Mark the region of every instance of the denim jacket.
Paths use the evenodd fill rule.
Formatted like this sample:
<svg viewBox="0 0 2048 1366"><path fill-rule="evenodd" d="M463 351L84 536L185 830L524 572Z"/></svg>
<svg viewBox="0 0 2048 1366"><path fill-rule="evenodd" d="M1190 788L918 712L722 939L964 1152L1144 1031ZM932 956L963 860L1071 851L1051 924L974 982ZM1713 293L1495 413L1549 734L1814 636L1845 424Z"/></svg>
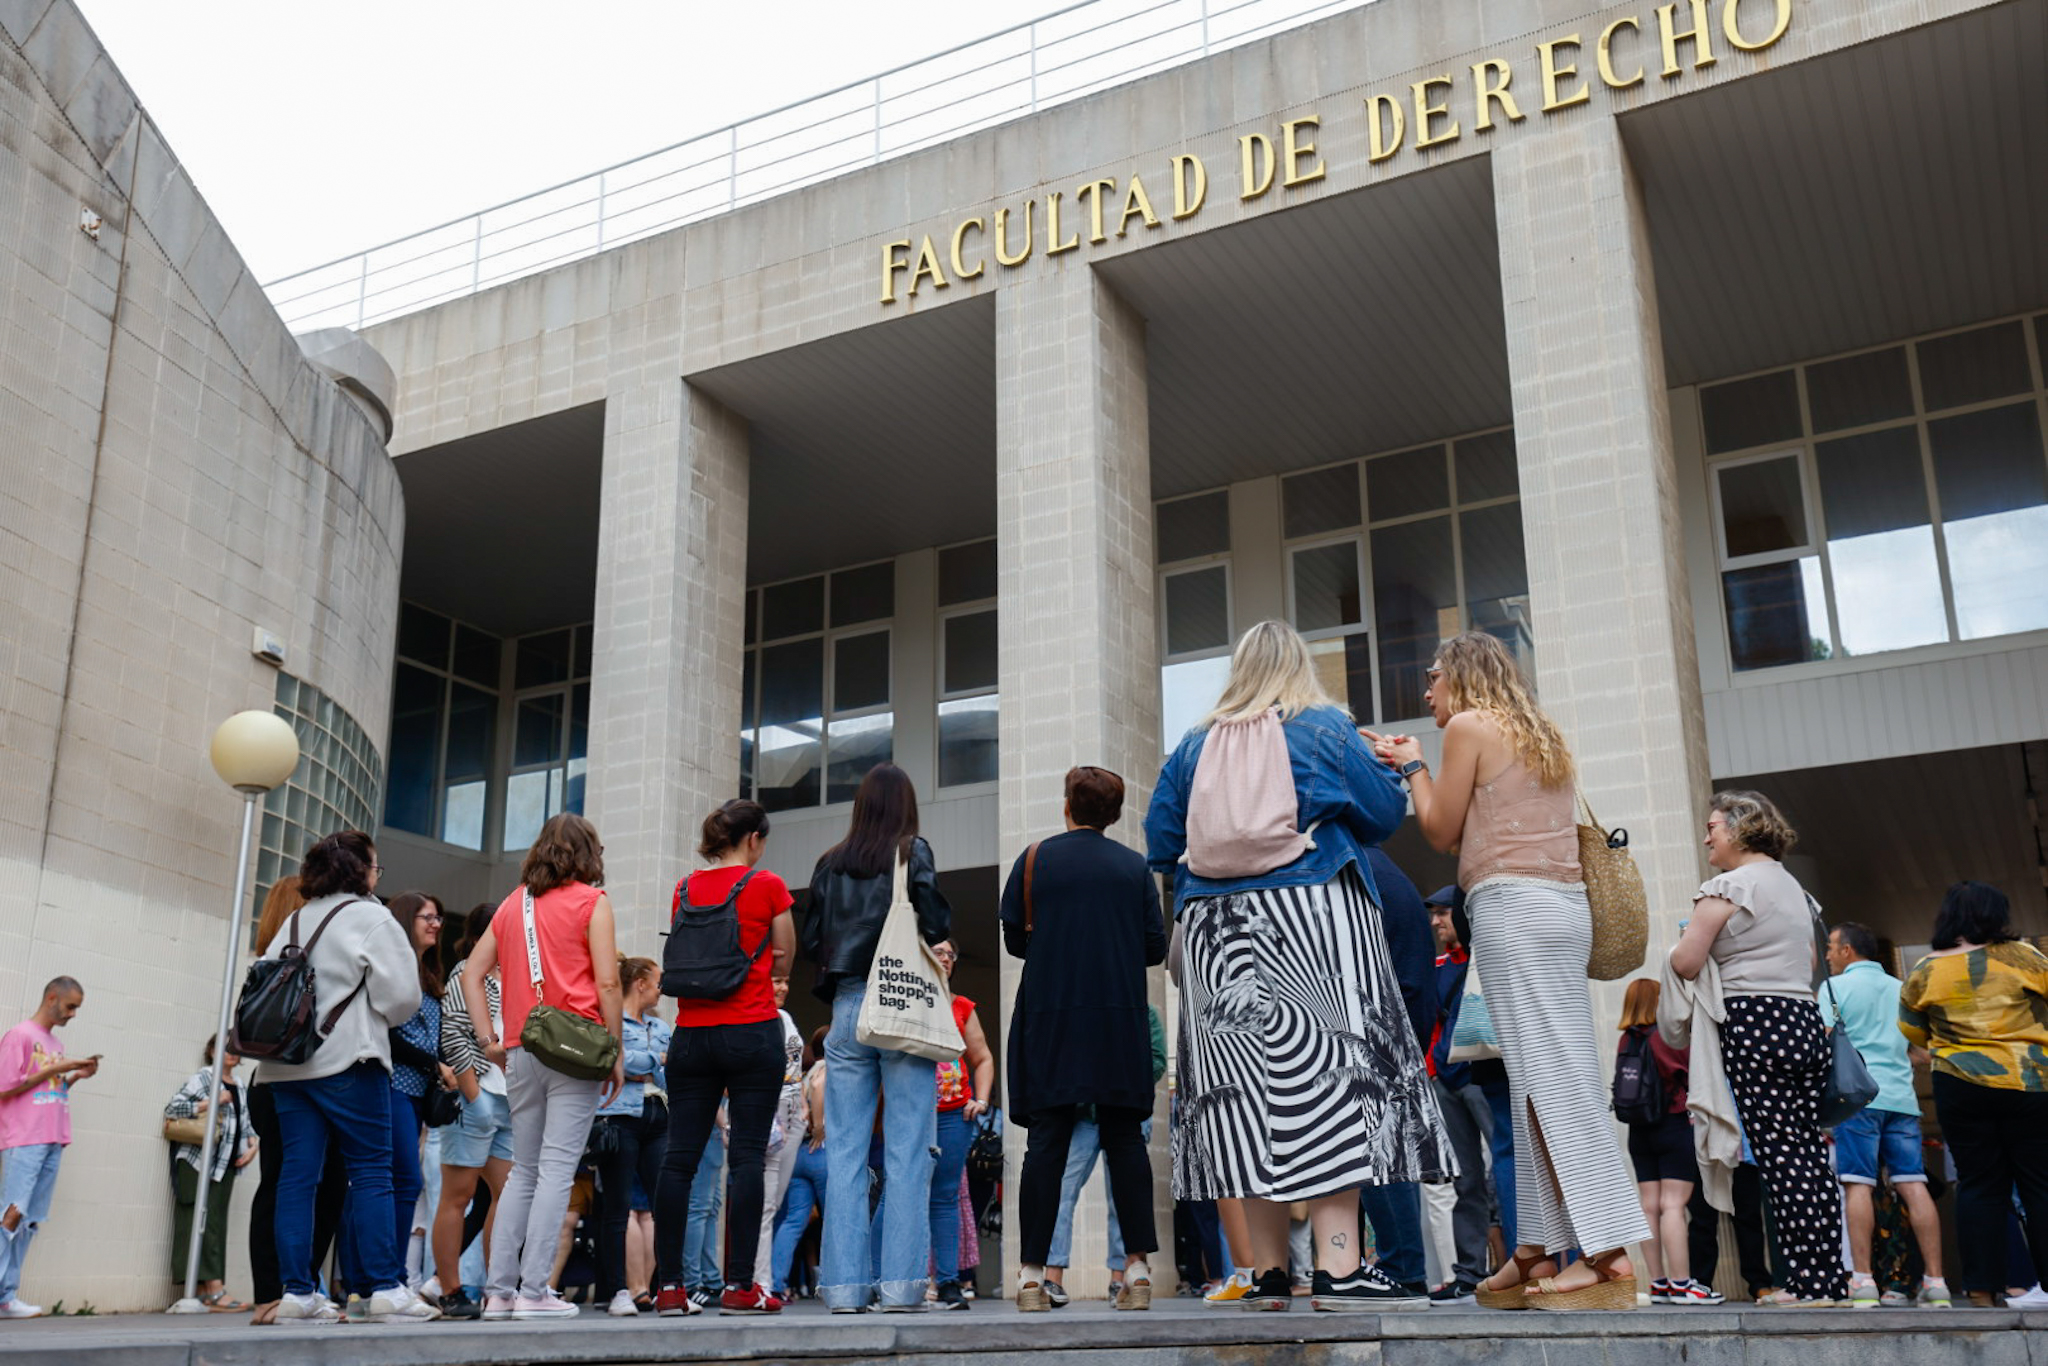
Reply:
<svg viewBox="0 0 2048 1366"><path fill-rule="evenodd" d="M621 1015L622 1070L627 1077L650 1076L652 1083L628 1080L614 1100L597 1111L598 1116L641 1118L649 1085L665 1094L665 1061L673 1030L667 1022L652 1016L637 1020L628 1015Z"/></svg>
<svg viewBox="0 0 2048 1366"><path fill-rule="evenodd" d="M1407 810L1406 795L1396 777L1376 760L1344 711L1330 707L1309 710L1283 723L1296 791L1299 829L1315 824L1311 847L1294 861L1264 874L1236 879L1210 879L1193 874L1180 859L1186 848L1186 805L1207 730L1190 730L1163 765L1145 822L1149 865L1155 872L1172 873L1176 915L1187 899L1264 888L1318 885L1332 880L1347 863L1355 863L1368 890L1378 899L1377 887L1362 849L1381 842L1397 829Z"/></svg>

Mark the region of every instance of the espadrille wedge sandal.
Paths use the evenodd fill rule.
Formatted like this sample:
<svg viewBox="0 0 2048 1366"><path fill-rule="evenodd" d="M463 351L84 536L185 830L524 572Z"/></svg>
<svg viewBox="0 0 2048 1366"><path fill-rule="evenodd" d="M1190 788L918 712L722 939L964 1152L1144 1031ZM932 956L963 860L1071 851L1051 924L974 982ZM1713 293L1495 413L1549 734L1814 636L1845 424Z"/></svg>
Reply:
<svg viewBox="0 0 2048 1366"><path fill-rule="evenodd" d="M1559 1289L1555 1277L1541 1277L1524 1291L1530 1308L1555 1312L1590 1310L1634 1310L1637 1306L1637 1281L1632 1273L1615 1274L1612 1270L1613 1264L1624 1256L1624 1250L1617 1249L1602 1256L1585 1259L1588 1266L1600 1279L1589 1285L1567 1289Z"/></svg>
<svg viewBox="0 0 2048 1366"><path fill-rule="evenodd" d="M1483 1281L1476 1290L1476 1300L1481 1308L1508 1310L1519 1310L1529 1307L1526 1291L1530 1268L1553 1259L1547 1252L1529 1256L1514 1253L1510 1260L1516 1271L1516 1280L1511 1286L1501 1289L1490 1289Z"/></svg>

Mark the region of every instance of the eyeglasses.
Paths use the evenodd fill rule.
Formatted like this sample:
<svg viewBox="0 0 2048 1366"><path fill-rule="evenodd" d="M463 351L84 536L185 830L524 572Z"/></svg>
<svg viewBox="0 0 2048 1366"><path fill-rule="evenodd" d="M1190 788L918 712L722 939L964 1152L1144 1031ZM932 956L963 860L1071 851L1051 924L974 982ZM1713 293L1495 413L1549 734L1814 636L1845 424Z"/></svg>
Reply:
<svg viewBox="0 0 2048 1366"><path fill-rule="evenodd" d="M958 956L956 952L948 950L933 950L933 956L941 961L948 962L952 962L957 961Z"/></svg>
<svg viewBox="0 0 2048 1366"><path fill-rule="evenodd" d="M437 924L442 923L444 918L440 913L432 911L422 911L416 914L416 919Z"/></svg>

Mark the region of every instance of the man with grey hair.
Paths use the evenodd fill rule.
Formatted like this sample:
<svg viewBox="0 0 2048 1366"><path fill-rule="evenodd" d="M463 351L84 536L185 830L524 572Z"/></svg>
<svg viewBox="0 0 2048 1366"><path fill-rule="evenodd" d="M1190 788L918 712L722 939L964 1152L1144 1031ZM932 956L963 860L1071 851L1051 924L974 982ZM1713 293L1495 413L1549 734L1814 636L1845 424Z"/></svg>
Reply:
<svg viewBox="0 0 2048 1366"><path fill-rule="evenodd" d="M82 1005L83 989L76 979L61 975L46 983L39 1008L29 1019L0 1036L0 1319L33 1318L44 1311L19 1299L22 1270L30 1244L49 1212L60 1160L71 1139L69 1092L74 1082L95 1075L100 1058L66 1059L53 1031L68 1024Z"/></svg>

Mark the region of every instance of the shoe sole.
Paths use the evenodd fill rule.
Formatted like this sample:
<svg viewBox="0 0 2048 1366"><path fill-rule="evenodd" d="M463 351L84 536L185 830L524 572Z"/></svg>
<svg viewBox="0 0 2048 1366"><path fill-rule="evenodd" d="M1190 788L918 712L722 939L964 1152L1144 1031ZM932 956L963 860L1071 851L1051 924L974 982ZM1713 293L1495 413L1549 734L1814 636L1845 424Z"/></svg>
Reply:
<svg viewBox="0 0 2048 1366"><path fill-rule="evenodd" d="M1406 1297L1391 1299L1357 1299L1345 1296L1310 1296L1310 1309L1321 1312L1344 1313L1368 1313L1426 1311L1432 1303L1424 1297Z"/></svg>
<svg viewBox="0 0 2048 1366"><path fill-rule="evenodd" d="M1247 1312L1285 1312L1291 1309L1291 1298L1265 1297L1246 1296L1238 1302L1240 1308Z"/></svg>
<svg viewBox="0 0 2048 1366"><path fill-rule="evenodd" d="M1475 1293L1475 1301L1481 1308L1493 1310L1523 1310L1529 1307L1527 1294L1522 1283L1508 1289L1500 1290L1479 1289Z"/></svg>
<svg viewBox="0 0 2048 1366"><path fill-rule="evenodd" d="M1148 1311L1152 1304L1152 1288L1149 1283L1127 1286L1114 1298L1113 1306L1116 1311Z"/></svg>
<svg viewBox="0 0 2048 1366"><path fill-rule="evenodd" d="M578 1317L580 1313L572 1306L567 1312L555 1311L514 1311L508 1316L515 1321L535 1321L572 1319Z"/></svg>
<svg viewBox="0 0 2048 1366"><path fill-rule="evenodd" d="M748 1308L741 1309L721 1307L719 1311L720 1316L764 1316L779 1313L779 1310Z"/></svg>
<svg viewBox="0 0 2048 1366"><path fill-rule="evenodd" d="M1536 1293L1525 1296L1533 1309L1551 1312L1608 1311L1633 1310L1637 1308L1637 1280L1632 1274L1570 1290L1545 1293L1539 1289Z"/></svg>

